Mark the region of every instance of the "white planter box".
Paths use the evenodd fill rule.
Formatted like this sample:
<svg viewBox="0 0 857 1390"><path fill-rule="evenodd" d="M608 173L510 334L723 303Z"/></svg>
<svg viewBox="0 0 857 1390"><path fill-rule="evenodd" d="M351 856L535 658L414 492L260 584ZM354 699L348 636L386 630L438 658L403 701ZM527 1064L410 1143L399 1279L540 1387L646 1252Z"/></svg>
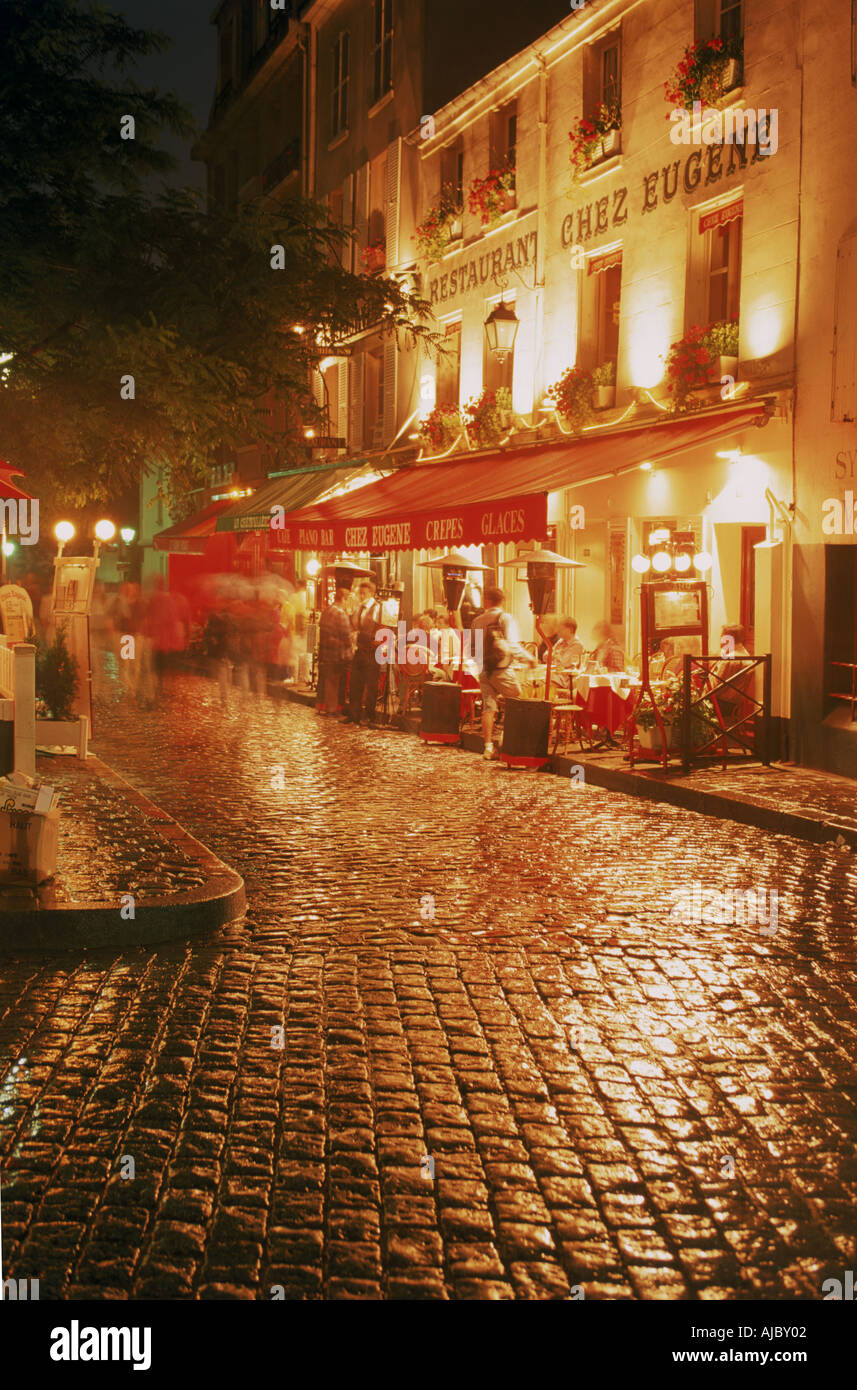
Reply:
<svg viewBox="0 0 857 1390"><path fill-rule="evenodd" d="M615 400L616 388L614 384L609 386L597 386L595 389L595 406L600 409L612 408L615 404Z"/></svg>
<svg viewBox="0 0 857 1390"><path fill-rule="evenodd" d="M620 152L621 144L621 132L615 129L602 136L600 149L599 160L610 158Z"/></svg>
<svg viewBox="0 0 857 1390"><path fill-rule="evenodd" d="M37 718L35 722L35 736L37 745L46 746L76 746L80 758L85 759L87 755L89 728L89 721L85 715L70 721L58 721Z"/></svg>
<svg viewBox="0 0 857 1390"><path fill-rule="evenodd" d="M740 59L729 59L724 67L722 80L724 93L730 91L739 85L742 75L741 71L742 65Z"/></svg>
<svg viewBox="0 0 857 1390"><path fill-rule="evenodd" d="M718 372L721 379L725 376L730 376L737 380L738 374L738 366L739 360L737 356L721 356L718 359Z"/></svg>
<svg viewBox="0 0 857 1390"><path fill-rule="evenodd" d="M641 747L651 751L661 752L662 747L660 730L656 723L653 727L642 728L638 726L636 730L637 739ZM677 746L680 738L679 732L672 723L664 722L668 750Z"/></svg>

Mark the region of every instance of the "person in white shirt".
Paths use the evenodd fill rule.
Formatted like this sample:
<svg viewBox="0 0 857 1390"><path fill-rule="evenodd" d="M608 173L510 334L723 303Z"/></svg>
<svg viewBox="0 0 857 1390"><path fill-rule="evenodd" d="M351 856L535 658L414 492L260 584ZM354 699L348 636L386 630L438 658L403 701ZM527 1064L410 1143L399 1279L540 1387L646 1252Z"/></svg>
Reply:
<svg viewBox="0 0 857 1390"><path fill-rule="evenodd" d="M483 702L482 728L484 743L484 757L489 760L494 754L493 730L498 708L497 695L513 698L521 696L521 686L512 668L513 661L517 660L531 666L538 665L536 659L520 645L513 617L502 608L505 598L502 588L492 587L486 590L486 610L472 621L472 632L483 634L482 660L479 679Z"/></svg>

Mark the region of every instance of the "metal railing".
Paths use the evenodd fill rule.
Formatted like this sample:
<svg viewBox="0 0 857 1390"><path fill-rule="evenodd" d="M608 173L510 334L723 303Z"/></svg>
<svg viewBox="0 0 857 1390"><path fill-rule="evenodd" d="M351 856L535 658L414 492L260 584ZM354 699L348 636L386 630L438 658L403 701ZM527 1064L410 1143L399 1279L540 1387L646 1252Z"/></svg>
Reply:
<svg viewBox="0 0 857 1390"><path fill-rule="evenodd" d="M771 654L756 656L695 656L686 652L683 659L683 693L681 719L681 749L683 772L689 772L692 761L714 756L722 758L724 768L731 749L759 760L766 766L770 763ZM763 674L763 690L761 699L752 693L750 686L759 667ZM736 669L727 676L715 675L714 669L727 661Z"/></svg>

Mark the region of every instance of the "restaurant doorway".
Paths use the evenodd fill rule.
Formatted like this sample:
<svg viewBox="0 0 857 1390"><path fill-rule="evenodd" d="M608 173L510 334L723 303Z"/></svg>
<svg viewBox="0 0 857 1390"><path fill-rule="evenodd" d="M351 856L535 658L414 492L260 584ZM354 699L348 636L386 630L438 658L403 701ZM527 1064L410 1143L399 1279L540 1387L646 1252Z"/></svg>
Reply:
<svg viewBox="0 0 857 1390"><path fill-rule="evenodd" d="M747 633L746 644L749 651L755 651L755 589L756 559L755 546L765 541L767 534L766 526L761 525L746 525L741 527L741 560L740 623Z"/></svg>
<svg viewBox="0 0 857 1390"><path fill-rule="evenodd" d="M852 669L857 663L857 546L836 544L825 546L824 668L823 717L843 708L843 701L848 701L852 686Z"/></svg>

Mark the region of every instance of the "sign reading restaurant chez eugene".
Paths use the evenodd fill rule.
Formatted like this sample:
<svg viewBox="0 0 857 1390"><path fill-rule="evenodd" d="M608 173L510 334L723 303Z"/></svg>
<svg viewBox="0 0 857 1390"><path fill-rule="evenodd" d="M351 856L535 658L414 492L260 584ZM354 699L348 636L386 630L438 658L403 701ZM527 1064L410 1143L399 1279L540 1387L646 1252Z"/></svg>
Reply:
<svg viewBox="0 0 857 1390"><path fill-rule="evenodd" d="M734 173L769 157L759 145L713 143L691 152L684 161L677 160L642 177L642 199L640 212L652 212L660 203L669 204L681 187L686 194L693 194L700 186L707 187ZM563 247L584 243L594 236L624 224L629 217L628 186L622 186L567 215L562 221L561 238Z"/></svg>
<svg viewBox="0 0 857 1390"><path fill-rule="evenodd" d="M457 296L474 290L489 280L496 281L510 270L518 271L523 267L536 264L537 234L535 230L522 231L520 222L514 229L515 235L492 251L471 256L455 268L433 277L429 283L430 303L435 304L439 302L445 303Z"/></svg>
<svg viewBox="0 0 857 1390"><path fill-rule="evenodd" d="M493 501L441 507L430 512L420 512L378 519L336 520L323 524L286 524L283 508L272 508L270 527L279 547L317 550L338 549L363 552L433 548L440 546L518 541L543 538L547 524L547 495L539 492Z"/></svg>

